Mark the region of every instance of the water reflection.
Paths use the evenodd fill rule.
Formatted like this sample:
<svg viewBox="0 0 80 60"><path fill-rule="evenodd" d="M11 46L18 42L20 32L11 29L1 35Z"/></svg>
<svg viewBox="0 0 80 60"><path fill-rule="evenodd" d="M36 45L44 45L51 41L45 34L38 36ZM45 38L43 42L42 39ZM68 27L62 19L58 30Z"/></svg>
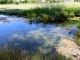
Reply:
<svg viewBox="0 0 80 60"><path fill-rule="evenodd" d="M59 26L58 26L55 24L48 25L50 24L44 25L43 23L35 24L37 23L29 24L27 20L17 17L13 16L0 15L0 23L1 21L0 28L0 48L2 48L7 44L9 44L12 48L13 45L17 44L24 50L33 51L37 51L38 50L43 53L45 53L50 52L53 48L53 47L57 46L57 45L62 37L65 38L69 38L69 32L64 26L63 28Z"/></svg>
<svg viewBox="0 0 80 60"><path fill-rule="evenodd" d="M8 22L9 22L14 18L8 18L8 16L2 15L0 15L0 24Z"/></svg>

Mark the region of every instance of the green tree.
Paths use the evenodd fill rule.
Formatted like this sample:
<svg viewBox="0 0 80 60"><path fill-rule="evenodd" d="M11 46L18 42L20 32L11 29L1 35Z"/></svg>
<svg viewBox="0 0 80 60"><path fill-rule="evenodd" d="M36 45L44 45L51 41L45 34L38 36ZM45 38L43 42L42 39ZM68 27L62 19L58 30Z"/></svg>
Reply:
<svg viewBox="0 0 80 60"><path fill-rule="evenodd" d="M5 0L4 3L8 3L8 0Z"/></svg>
<svg viewBox="0 0 80 60"><path fill-rule="evenodd" d="M24 1L27 2L27 0Z"/></svg>
<svg viewBox="0 0 80 60"><path fill-rule="evenodd" d="M10 3L13 3L13 0L10 0Z"/></svg>

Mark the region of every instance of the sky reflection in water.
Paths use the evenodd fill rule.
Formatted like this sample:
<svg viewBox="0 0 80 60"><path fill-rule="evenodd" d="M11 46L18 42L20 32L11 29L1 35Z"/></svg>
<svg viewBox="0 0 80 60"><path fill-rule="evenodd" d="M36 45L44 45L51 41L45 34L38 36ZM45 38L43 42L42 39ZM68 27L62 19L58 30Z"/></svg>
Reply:
<svg viewBox="0 0 80 60"><path fill-rule="evenodd" d="M35 48L41 51L42 52L46 53L46 52L51 50L53 46L56 46L59 42L61 38L62 37L69 38L69 31L65 29L67 28L62 28L55 25L56 24L50 25L49 24L45 26L44 27L42 23L38 24L33 23L35 24L29 24L25 19L13 16L0 15L0 47L4 48L3 47L7 44L8 44L8 43L13 45L13 44L17 43L18 44L25 50L25 49L30 50Z"/></svg>

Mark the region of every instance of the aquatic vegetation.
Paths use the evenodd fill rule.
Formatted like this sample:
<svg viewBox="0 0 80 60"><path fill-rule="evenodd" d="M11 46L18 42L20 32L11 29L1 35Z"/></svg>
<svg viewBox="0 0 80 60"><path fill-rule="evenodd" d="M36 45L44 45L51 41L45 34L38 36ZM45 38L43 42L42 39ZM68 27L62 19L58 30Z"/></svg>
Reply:
<svg viewBox="0 0 80 60"><path fill-rule="evenodd" d="M6 45L6 47L4 49L0 50L0 60L22 60L24 57L22 52L21 49L20 50L17 46L12 49L9 48L9 45Z"/></svg>
<svg viewBox="0 0 80 60"><path fill-rule="evenodd" d="M76 44L80 46L80 30L78 30L76 34Z"/></svg>
<svg viewBox="0 0 80 60"><path fill-rule="evenodd" d="M77 27L80 28L80 22L79 20L76 24Z"/></svg>
<svg viewBox="0 0 80 60"><path fill-rule="evenodd" d="M72 27L72 26L76 26L76 27L80 28L80 20L76 20L78 19L74 20L66 20L66 21L61 23L62 25Z"/></svg>
<svg viewBox="0 0 80 60"><path fill-rule="evenodd" d="M23 51L21 49L21 47L20 49L17 45L13 46L15 47L10 49L9 45L7 45L5 49L1 50L0 51L0 60L72 60L70 58L66 58L66 57L62 55L57 53L52 53L54 54L49 53L45 54L38 52L33 55L29 54L29 52Z"/></svg>

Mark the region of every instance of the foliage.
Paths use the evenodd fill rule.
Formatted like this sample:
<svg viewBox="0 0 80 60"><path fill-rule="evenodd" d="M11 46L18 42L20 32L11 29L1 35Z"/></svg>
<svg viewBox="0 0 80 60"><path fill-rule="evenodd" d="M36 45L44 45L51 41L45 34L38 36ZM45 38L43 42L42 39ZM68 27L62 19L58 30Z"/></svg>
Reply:
<svg viewBox="0 0 80 60"><path fill-rule="evenodd" d="M28 18L32 18L31 19L35 17L36 18L31 21L35 21L36 19L36 22L40 22L38 21L42 22L40 21L45 22L49 22L49 21L53 22L51 21L56 22L63 22L67 20L69 19L67 18L71 18L78 17L80 16L80 4L79 6L80 3L78 2L74 2L76 3L53 3L55 4L51 3L53 4L47 4L49 5L44 4L40 7L38 7L26 10L22 10L16 9L12 10L8 9L10 10L0 10L0 14L1 13L12 15L16 15L21 16ZM79 21L77 22L76 20L74 23L77 27L80 27L80 25ZM74 22L70 23L72 24ZM38 17L39 17L39 18L38 19ZM68 21L68 23L69 23L69 22Z"/></svg>
<svg viewBox="0 0 80 60"><path fill-rule="evenodd" d="M7 3L12 3L12 0L0 0L1 5L2 4Z"/></svg>

